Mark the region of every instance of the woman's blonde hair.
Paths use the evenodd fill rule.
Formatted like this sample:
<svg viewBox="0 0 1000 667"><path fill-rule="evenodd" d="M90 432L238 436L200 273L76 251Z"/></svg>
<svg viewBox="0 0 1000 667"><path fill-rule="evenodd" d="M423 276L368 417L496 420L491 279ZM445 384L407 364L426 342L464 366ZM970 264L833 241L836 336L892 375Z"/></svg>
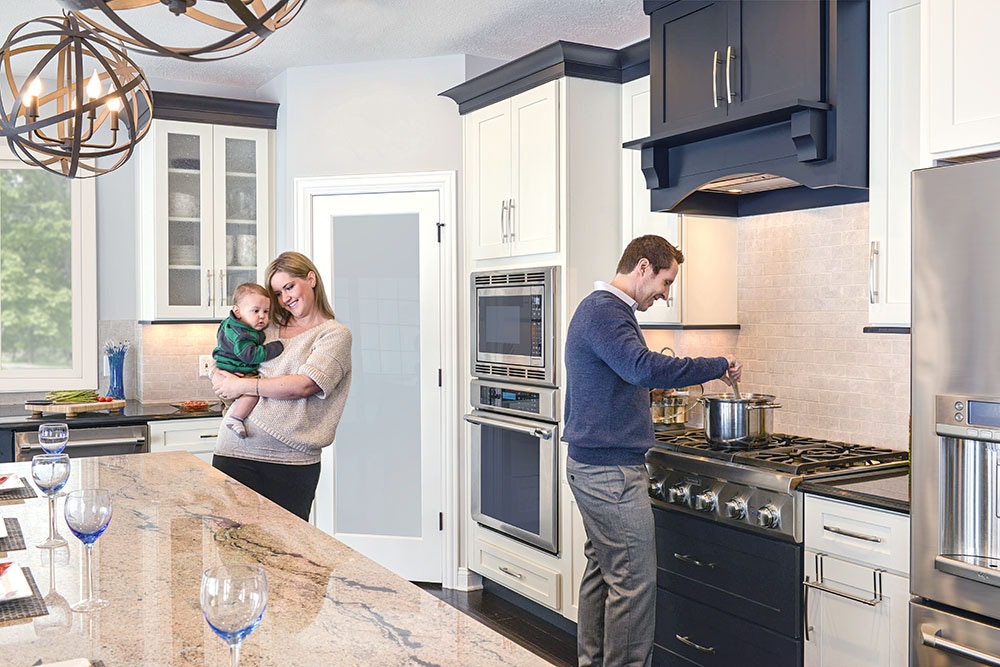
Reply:
<svg viewBox="0 0 1000 667"><path fill-rule="evenodd" d="M313 291L315 304L325 316L331 319L335 319L334 312L328 301L322 279L319 272L313 262L303 254L292 251L287 251L282 253L269 264L266 270L265 281L271 301L271 317L278 325L283 326L287 325L291 315L282 305L271 286L273 276L280 271L301 279L307 279L310 272L315 276L315 284Z"/></svg>

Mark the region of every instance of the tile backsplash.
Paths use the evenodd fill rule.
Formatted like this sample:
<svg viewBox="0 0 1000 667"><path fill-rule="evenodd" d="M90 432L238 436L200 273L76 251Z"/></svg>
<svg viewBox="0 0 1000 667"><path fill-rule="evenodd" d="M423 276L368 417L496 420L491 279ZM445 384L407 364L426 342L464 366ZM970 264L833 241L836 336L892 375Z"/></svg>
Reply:
<svg viewBox="0 0 1000 667"><path fill-rule="evenodd" d="M188 400L215 400L210 380L198 377L198 356L210 353L215 346L218 325L214 323L194 324L169 324L139 325L142 354L137 373L138 399L147 403L166 402Z"/></svg>
<svg viewBox="0 0 1000 667"><path fill-rule="evenodd" d="M648 346L655 350L669 345L679 356L711 356L733 352L744 364L742 391L774 394L783 407L774 411L774 431L902 449L908 448L910 337L905 334L866 334L861 331L868 323L868 204L849 205L741 218L739 222L738 311L740 331L645 331ZM722 382L712 382L705 392L723 391Z"/></svg>

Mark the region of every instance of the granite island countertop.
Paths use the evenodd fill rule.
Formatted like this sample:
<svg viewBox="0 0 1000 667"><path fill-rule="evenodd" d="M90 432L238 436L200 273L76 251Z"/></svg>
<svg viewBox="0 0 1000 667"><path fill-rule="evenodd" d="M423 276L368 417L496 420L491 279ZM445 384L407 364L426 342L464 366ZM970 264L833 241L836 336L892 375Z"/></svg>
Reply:
<svg viewBox="0 0 1000 667"><path fill-rule="evenodd" d="M802 482L797 489L805 493L851 502L876 508L908 514L910 510L909 493L909 466L878 474L862 473L841 477Z"/></svg>
<svg viewBox="0 0 1000 667"><path fill-rule="evenodd" d="M0 667L14 667L79 658L101 661L105 667L139 666L227 665L228 647L208 627L199 608L200 577L203 569L221 563L259 563L268 573L270 596L262 623L244 642L241 652L242 667L338 665L544 665L549 663L236 482L185 452L73 459L70 480L65 490L101 486L113 491L114 511L111 523L94 547L95 589L111 605L90 614L71 613L65 626L56 625L58 605L52 604L53 614L0 623ZM57 503L57 526L70 545L51 556L33 546L47 533L47 500L42 497L0 501L0 517L17 519L28 548L9 552L4 559L28 568L42 596L52 588L71 604L81 599L82 545L69 532L62 518L62 502ZM12 471L30 480L30 463L0 464L0 473Z"/></svg>

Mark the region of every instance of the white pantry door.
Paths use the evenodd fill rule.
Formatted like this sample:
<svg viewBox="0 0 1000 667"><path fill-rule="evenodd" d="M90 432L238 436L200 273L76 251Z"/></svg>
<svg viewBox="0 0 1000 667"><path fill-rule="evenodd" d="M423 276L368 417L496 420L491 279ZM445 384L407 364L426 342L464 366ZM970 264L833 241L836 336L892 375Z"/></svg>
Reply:
<svg viewBox="0 0 1000 667"><path fill-rule="evenodd" d="M410 581L442 582L442 566L442 404L440 382L441 356L441 245L438 241L441 202L437 190L354 194L334 194L312 197L312 257L325 281L337 319L349 327L353 335L353 379L346 408L338 429L332 460L324 460L325 475L332 466L332 489L320 489L317 495L316 524L365 555ZM332 497L332 508L323 506Z"/></svg>

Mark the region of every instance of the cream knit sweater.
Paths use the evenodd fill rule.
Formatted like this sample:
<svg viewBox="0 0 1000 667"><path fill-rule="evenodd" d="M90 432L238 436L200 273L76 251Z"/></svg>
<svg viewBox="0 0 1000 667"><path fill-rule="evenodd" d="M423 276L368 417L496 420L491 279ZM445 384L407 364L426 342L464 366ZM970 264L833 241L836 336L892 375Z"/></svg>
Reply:
<svg viewBox="0 0 1000 667"><path fill-rule="evenodd" d="M215 453L224 456L293 465L307 465L319 462L321 450L332 443L346 403L352 375L351 349L352 333L346 326L334 320L330 320L291 338L279 338L277 326L270 326L266 331L266 341L282 340L284 351L275 358L260 365L260 373L263 378L287 375L306 375L320 387L320 391L306 398L286 400L262 397L247 420L247 438L241 439L224 424L220 429Z"/></svg>

